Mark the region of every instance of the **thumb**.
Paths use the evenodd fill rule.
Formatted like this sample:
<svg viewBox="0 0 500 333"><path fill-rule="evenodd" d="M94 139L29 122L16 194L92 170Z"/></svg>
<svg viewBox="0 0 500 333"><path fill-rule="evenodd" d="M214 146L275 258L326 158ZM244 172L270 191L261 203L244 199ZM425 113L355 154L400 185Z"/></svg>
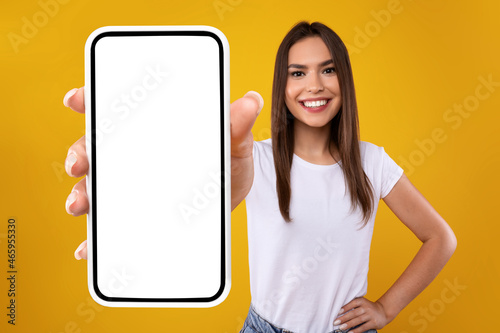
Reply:
<svg viewBox="0 0 500 333"><path fill-rule="evenodd" d="M249 91L243 96L244 98L248 97L252 98L257 101L259 109L258 109L257 113L261 113L260 112L263 107L264 103L264 101L262 97L258 92L254 91Z"/></svg>
<svg viewBox="0 0 500 333"><path fill-rule="evenodd" d="M259 113L264 105L264 101L261 95L254 91L249 91L241 98L233 102L231 105L230 113L231 125L231 134L232 148L236 148L247 140L248 136L251 135L251 130Z"/></svg>

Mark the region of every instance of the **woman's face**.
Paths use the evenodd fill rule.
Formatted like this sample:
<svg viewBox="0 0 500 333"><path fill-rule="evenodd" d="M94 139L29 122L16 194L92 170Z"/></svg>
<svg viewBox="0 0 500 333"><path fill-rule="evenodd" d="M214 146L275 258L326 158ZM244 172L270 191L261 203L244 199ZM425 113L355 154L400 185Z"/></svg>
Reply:
<svg viewBox="0 0 500 333"><path fill-rule="evenodd" d="M302 39L297 42L290 48L288 58L288 69L286 89L285 93L287 107L297 120L311 127L322 127L330 123L340 109L342 101L338 79L330 52L321 38L316 36Z"/></svg>

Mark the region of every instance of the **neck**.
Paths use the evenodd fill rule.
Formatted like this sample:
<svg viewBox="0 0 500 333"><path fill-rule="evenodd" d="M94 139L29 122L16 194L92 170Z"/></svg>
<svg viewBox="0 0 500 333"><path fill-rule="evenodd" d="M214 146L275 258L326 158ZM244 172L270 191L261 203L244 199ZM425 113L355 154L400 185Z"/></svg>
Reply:
<svg viewBox="0 0 500 333"><path fill-rule="evenodd" d="M310 127L295 119L294 124L294 153L304 159L313 163L322 164L330 164L338 162L338 157L337 150L333 142L330 143L330 123L322 127Z"/></svg>

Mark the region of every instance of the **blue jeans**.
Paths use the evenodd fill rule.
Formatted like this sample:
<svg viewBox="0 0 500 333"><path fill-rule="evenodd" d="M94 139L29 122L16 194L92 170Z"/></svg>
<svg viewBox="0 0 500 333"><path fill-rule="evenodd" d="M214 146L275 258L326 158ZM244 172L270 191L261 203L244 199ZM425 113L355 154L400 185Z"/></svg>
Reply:
<svg viewBox="0 0 500 333"><path fill-rule="evenodd" d="M251 305L246 319L240 332L241 333L293 333L292 331L282 328L277 327L267 321L258 315L254 310L252 305ZM335 330L328 333L345 333L350 330ZM369 330L363 333L377 333L377 331L373 329Z"/></svg>

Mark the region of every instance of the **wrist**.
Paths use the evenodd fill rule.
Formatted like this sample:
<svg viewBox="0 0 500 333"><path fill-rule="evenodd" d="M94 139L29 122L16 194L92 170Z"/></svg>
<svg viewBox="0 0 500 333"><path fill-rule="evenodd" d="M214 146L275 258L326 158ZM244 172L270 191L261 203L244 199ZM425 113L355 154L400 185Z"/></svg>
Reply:
<svg viewBox="0 0 500 333"><path fill-rule="evenodd" d="M384 314L386 319L386 324L390 323L391 321L395 319L395 318L399 312L400 311L398 311L392 307L390 303L389 304L384 302L384 301L380 299L375 302L380 308Z"/></svg>

